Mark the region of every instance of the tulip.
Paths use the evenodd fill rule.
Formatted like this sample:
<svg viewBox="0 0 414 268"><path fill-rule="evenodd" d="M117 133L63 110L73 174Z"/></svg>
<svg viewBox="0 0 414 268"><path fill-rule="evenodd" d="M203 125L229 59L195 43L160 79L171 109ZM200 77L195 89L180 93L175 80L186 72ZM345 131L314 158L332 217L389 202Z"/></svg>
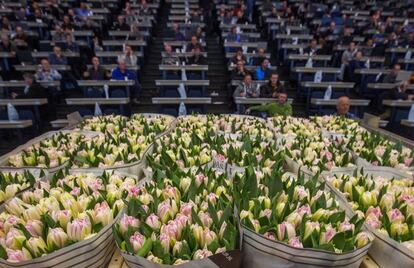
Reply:
<svg viewBox="0 0 414 268"><path fill-rule="evenodd" d="M43 229L43 224L41 221L37 220L28 220L25 226L25 227L30 234L34 237L38 237L42 235Z"/></svg>
<svg viewBox="0 0 414 268"><path fill-rule="evenodd" d="M391 237L396 238L403 235L406 235L409 231L408 225L405 223L398 222L394 222L393 224L392 222L390 229L390 233Z"/></svg>
<svg viewBox="0 0 414 268"><path fill-rule="evenodd" d="M149 215L146 220L145 223L149 226L154 230L159 230L161 226L161 223L157 215L156 215L152 213L152 214Z"/></svg>
<svg viewBox="0 0 414 268"><path fill-rule="evenodd" d="M163 264L163 260L151 254L152 255L148 255L146 259L154 263Z"/></svg>
<svg viewBox="0 0 414 268"><path fill-rule="evenodd" d="M381 221L372 214L371 214L365 219L365 223L372 227L372 228L377 229L381 228Z"/></svg>
<svg viewBox="0 0 414 268"><path fill-rule="evenodd" d="M180 265L186 263L187 263L190 261L188 260L177 259L173 264L174 265Z"/></svg>
<svg viewBox="0 0 414 268"><path fill-rule="evenodd" d="M377 204L377 198L375 193L367 191L361 194L359 202L366 208L368 208L371 206L376 206Z"/></svg>
<svg viewBox="0 0 414 268"><path fill-rule="evenodd" d="M190 202L186 203L182 203L180 207L180 213L181 213L187 216L191 216L192 208L193 208L197 209L196 208L195 204L193 202Z"/></svg>
<svg viewBox="0 0 414 268"><path fill-rule="evenodd" d="M87 235L91 234L92 231L92 227L90 221L85 219L76 219L73 221L67 224L67 230L68 238L73 241L80 241L84 240Z"/></svg>
<svg viewBox="0 0 414 268"><path fill-rule="evenodd" d="M278 203L276 207L276 216L279 217L280 217L285 207L285 203L283 201L282 203Z"/></svg>
<svg viewBox="0 0 414 268"><path fill-rule="evenodd" d="M175 221L171 220L170 220L167 225L162 225L160 231L161 234L166 234L170 239L175 241L180 239L181 234L181 230L180 227Z"/></svg>
<svg viewBox="0 0 414 268"><path fill-rule="evenodd" d="M299 238L300 237L291 237L293 238L289 239L288 244L293 247L298 248L303 248L303 246Z"/></svg>
<svg viewBox="0 0 414 268"><path fill-rule="evenodd" d="M310 215L311 215L311 209L309 205L307 204L306 204L302 206L297 209L297 211L300 215L302 218L305 214Z"/></svg>
<svg viewBox="0 0 414 268"><path fill-rule="evenodd" d="M95 213L95 217L94 222L97 223L101 223L104 227L113 221L113 213L109 206L106 202L102 202L101 204L97 203L94 208Z"/></svg>
<svg viewBox="0 0 414 268"><path fill-rule="evenodd" d="M200 186L202 183L206 184L208 179L203 173L200 173L195 176L195 181L197 188L200 187Z"/></svg>
<svg viewBox="0 0 414 268"><path fill-rule="evenodd" d="M162 223L166 223L167 222L174 217L178 210L177 205L174 200L168 199L162 202L158 205L157 214L161 220Z"/></svg>
<svg viewBox="0 0 414 268"><path fill-rule="evenodd" d="M255 231L258 232L259 232L260 228L261 228L260 223L259 221L254 219L250 219L251 224L252 224Z"/></svg>
<svg viewBox="0 0 414 268"><path fill-rule="evenodd" d="M243 209L240 213L240 220L243 220L244 218L253 219L254 217L252 213L252 212L244 210Z"/></svg>
<svg viewBox="0 0 414 268"><path fill-rule="evenodd" d="M6 212L7 210L10 214L17 215L21 215L23 212L24 210L23 203L24 205L23 201L16 197L14 198L13 198L7 202L6 202L5 206Z"/></svg>
<svg viewBox="0 0 414 268"><path fill-rule="evenodd" d="M286 221L294 225L295 227L295 228L302 222L302 218L301 214L300 214L296 211L294 211L286 217Z"/></svg>
<svg viewBox="0 0 414 268"><path fill-rule="evenodd" d="M296 236L295 228L294 225L288 222L285 221L280 224L277 225L277 237L279 241L281 241L285 240L285 235L289 241L290 237L291 238Z"/></svg>
<svg viewBox="0 0 414 268"><path fill-rule="evenodd" d="M365 214L366 219L367 218L372 217L378 218L376 219L381 219L382 215L381 209L378 207L369 207Z"/></svg>
<svg viewBox="0 0 414 268"><path fill-rule="evenodd" d="M129 239L130 243L132 246L135 254L138 254L138 252L142 247L144 244L146 239L141 233L137 232L135 232Z"/></svg>
<svg viewBox="0 0 414 268"><path fill-rule="evenodd" d="M198 260L206 258L214 254L210 251L206 249L200 249L196 251L195 252L193 256L193 260Z"/></svg>
<svg viewBox="0 0 414 268"><path fill-rule="evenodd" d="M210 193L209 195L208 193L207 199L211 204L216 205L218 197L215 193Z"/></svg>
<svg viewBox="0 0 414 268"><path fill-rule="evenodd" d="M217 236L215 232L211 231L207 228L204 231L203 230L201 242L202 240L201 246L204 248L210 245L213 241L217 240Z"/></svg>
<svg viewBox="0 0 414 268"><path fill-rule="evenodd" d="M263 196L259 196L258 199L259 200L261 204L263 204L265 209L270 209L271 207L271 202L270 198Z"/></svg>
<svg viewBox="0 0 414 268"><path fill-rule="evenodd" d="M4 222L3 229L5 233L9 232L10 229L19 224L24 224L24 223L23 219L20 218L13 215L7 215L7 217L5 221Z"/></svg>
<svg viewBox="0 0 414 268"><path fill-rule="evenodd" d="M217 254L222 253L226 251L226 248L225 247L222 247L218 248L214 254Z"/></svg>
<svg viewBox="0 0 414 268"><path fill-rule="evenodd" d="M25 248L21 249L23 250L16 250L8 249L6 250L7 254L7 261L10 262L19 262L32 259L32 257L29 251Z"/></svg>
<svg viewBox="0 0 414 268"><path fill-rule="evenodd" d="M320 230L320 226L319 222L316 222L308 221L305 224L304 240L308 239L311 234L316 231L316 233L319 235Z"/></svg>
<svg viewBox="0 0 414 268"><path fill-rule="evenodd" d="M171 199L176 199L174 200L179 201L181 199L181 195L179 190L177 188L173 187L170 185L168 185L164 190L163 188L162 195L165 200L170 198ZM148 194L150 198L152 198L151 195ZM148 203L149 205L149 202Z"/></svg>
<svg viewBox="0 0 414 268"><path fill-rule="evenodd" d="M329 210L326 210L322 208L320 208L314 213L313 214L311 218L313 221L317 221L320 222L325 220L328 216Z"/></svg>
<svg viewBox="0 0 414 268"><path fill-rule="evenodd" d="M383 228L382 228L377 231L387 237L389 237L389 234L387 230Z"/></svg>
<svg viewBox="0 0 414 268"><path fill-rule="evenodd" d="M47 246L44 240L40 237L31 237L27 242L28 249L29 249L34 257L39 257L43 254L47 252Z"/></svg>
<svg viewBox="0 0 414 268"><path fill-rule="evenodd" d="M63 248L66 244L68 240L68 236L64 231L62 228L55 228L53 229L49 229L47 240L48 251L54 251L52 250Z"/></svg>
<svg viewBox="0 0 414 268"><path fill-rule="evenodd" d="M173 254L173 255L177 257L180 253L182 250L183 246L183 242L179 241L175 242L175 243L172 250Z"/></svg>
<svg viewBox="0 0 414 268"><path fill-rule="evenodd" d="M202 244L203 228L197 224L194 224L190 227L192 231L192 233L194 237L200 246Z"/></svg>
<svg viewBox="0 0 414 268"><path fill-rule="evenodd" d="M276 235L274 233L270 232L266 232L262 235L265 237L271 240L276 240Z"/></svg>
<svg viewBox="0 0 414 268"><path fill-rule="evenodd" d="M205 228L209 228L213 222L213 220L208 213L206 213L202 211L201 210L198 214L198 216L203 224L203 225Z"/></svg>
<svg viewBox="0 0 414 268"><path fill-rule="evenodd" d="M301 201L308 197L309 195L309 193L307 189L306 190L304 186L295 186L294 190L293 199L296 201Z"/></svg>
<svg viewBox="0 0 414 268"><path fill-rule="evenodd" d="M391 223L402 223L405 219L404 215L403 215L399 209L395 208L387 212L387 215Z"/></svg>
<svg viewBox="0 0 414 268"><path fill-rule="evenodd" d="M138 195L138 200L144 205L148 205L153 202L153 198L150 194L146 193L141 193L143 194ZM167 199L166 197L165 199Z"/></svg>
<svg viewBox="0 0 414 268"><path fill-rule="evenodd" d="M356 240L356 244L357 248L360 248L364 246L372 241L373 241L374 237L369 233L365 232L361 232L357 234L355 238Z"/></svg>
<svg viewBox="0 0 414 268"><path fill-rule="evenodd" d="M226 192L227 192L225 187L221 185L217 187L215 191L216 196L218 196L218 197L222 194L226 194Z"/></svg>
<svg viewBox="0 0 414 268"><path fill-rule="evenodd" d="M269 220L272 213L271 209L265 209L261 211L260 210L259 217L259 218L266 217L267 217Z"/></svg>
<svg viewBox="0 0 414 268"><path fill-rule="evenodd" d="M22 231L21 231L17 229L14 228L10 229L6 236L6 240L5 241L6 245L8 248L17 250L22 248L23 244L26 239Z"/></svg>
<svg viewBox="0 0 414 268"><path fill-rule="evenodd" d="M225 222L223 222L220 228L219 233L219 238L222 239L223 239L224 233L225 232L227 227L227 223Z"/></svg>
<svg viewBox="0 0 414 268"><path fill-rule="evenodd" d="M344 222L340 223L339 227L338 225L338 230L339 232L343 232L350 231L350 230L354 231L355 227L354 224L350 223L346 220Z"/></svg>
<svg viewBox="0 0 414 268"><path fill-rule="evenodd" d="M162 233L161 235L160 233L159 240L163 249L165 254L169 253L170 247L170 237L166 234Z"/></svg>
<svg viewBox="0 0 414 268"><path fill-rule="evenodd" d="M326 230L323 232L321 232L320 237L319 244L326 244L330 242L332 238L336 235L336 230L329 224L330 225L326 225Z"/></svg>
<svg viewBox="0 0 414 268"><path fill-rule="evenodd" d="M191 184L191 179L188 177L184 177L186 178L182 178L180 182L180 189L183 193L187 192Z"/></svg>
<svg viewBox="0 0 414 268"><path fill-rule="evenodd" d="M385 193L382 197L379 204L382 210L387 211L391 210L395 201L394 195L390 193Z"/></svg>

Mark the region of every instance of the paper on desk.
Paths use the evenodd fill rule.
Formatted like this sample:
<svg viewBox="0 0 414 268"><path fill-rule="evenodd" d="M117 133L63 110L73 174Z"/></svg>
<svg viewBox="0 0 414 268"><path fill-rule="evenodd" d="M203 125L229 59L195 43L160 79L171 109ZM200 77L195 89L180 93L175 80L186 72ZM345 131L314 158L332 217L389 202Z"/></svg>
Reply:
<svg viewBox="0 0 414 268"><path fill-rule="evenodd" d="M177 89L179 93L181 99L185 99L187 98L186 91L184 85L184 83L180 83Z"/></svg>
<svg viewBox="0 0 414 268"><path fill-rule="evenodd" d="M405 55L404 59L407 61L411 59L412 55L412 53L410 49L408 49Z"/></svg>
<svg viewBox="0 0 414 268"><path fill-rule="evenodd" d="M314 82L316 83L320 83L322 80L322 76L323 74L321 70L318 70L315 74L314 78Z"/></svg>
<svg viewBox="0 0 414 268"><path fill-rule="evenodd" d="M332 95L332 87L333 86L329 85L325 92L324 96L324 100L330 100Z"/></svg>
<svg viewBox="0 0 414 268"><path fill-rule="evenodd" d="M19 115L15 107L10 103L8 103L7 106L8 118L10 121L14 121L19 120Z"/></svg>
<svg viewBox="0 0 414 268"><path fill-rule="evenodd" d="M179 107L179 111L178 115L181 116L187 115L187 112L186 107L184 103L185 102L181 102Z"/></svg>
<svg viewBox="0 0 414 268"><path fill-rule="evenodd" d="M95 105L95 109L94 114L96 116L101 116L102 114L101 108L100 107L98 103L96 101Z"/></svg>
<svg viewBox="0 0 414 268"><path fill-rule="evenodd" d="M410 121L414 121L414 104L412 105L411 106L408 116L408 120Z"/></svg>
<svg viewBox="0 0 414 268"><path fill-rule="evenodd" d="M313 61L311 57L309 57L306 63L305 67L308 68L312 68L313 66Z"/></svg>
<svg viewBox="0 0 414 268"><path fill-rule="evenodd" d="M182 68L181 71L181 80L186 81L187 81L187 77L185 68Z"/></svg>
<svg viewBox="0 0 414 268"><path fill-rule="evenodd" d="M107 84L105 84L103 88L104 90L106 100L107 99L109 99L109 88Z"/></svg>

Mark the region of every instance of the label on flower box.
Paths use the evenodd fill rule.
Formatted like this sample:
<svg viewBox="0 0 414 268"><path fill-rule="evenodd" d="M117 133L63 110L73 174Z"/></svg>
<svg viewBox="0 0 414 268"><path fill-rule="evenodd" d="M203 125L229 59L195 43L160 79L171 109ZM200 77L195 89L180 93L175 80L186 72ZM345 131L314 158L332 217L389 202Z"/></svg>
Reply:
<svg viewBox="0 0 414 268"><path fill-rule="evenodd" d="M213 158L212 164L212 168L217 169L223 171L227 170L226 169L227 164L227 160L223 155L219 154Z"/></svg>

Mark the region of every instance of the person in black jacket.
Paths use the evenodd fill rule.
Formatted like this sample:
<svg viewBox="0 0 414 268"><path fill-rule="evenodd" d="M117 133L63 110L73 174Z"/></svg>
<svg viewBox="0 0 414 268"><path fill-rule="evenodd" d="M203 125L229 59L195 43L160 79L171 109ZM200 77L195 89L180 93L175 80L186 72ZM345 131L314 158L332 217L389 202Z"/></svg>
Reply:
<svg viewBox="0 0 414 268"><path fill-rule="evenodd" d="M199 46L195 46L193 50L193 54L188 59L188 64L193 65L205 65L207 64L207 60L206 59L201 53L201 47Z"/></svg>
<svg viewBox="0 0 414 268"><path fill-rule="evenodd" d="M17 99L41 98L47 98L48 96L46 89L39 84L39 83L34 80L34 75L30 73L26 73L23 75L25 83L25 87L23 93L21 94L14 92L11 93L12 98Z"/></svg>
<svg viewBox="0 0 414 268"><path fill-rule="evenodd" d="M272 73L270 77L269 82L261 86L260 91L261 97L266 98L277 98L279 93L285 90L282 84L279 79L279 75L276 73Z"/></svg>

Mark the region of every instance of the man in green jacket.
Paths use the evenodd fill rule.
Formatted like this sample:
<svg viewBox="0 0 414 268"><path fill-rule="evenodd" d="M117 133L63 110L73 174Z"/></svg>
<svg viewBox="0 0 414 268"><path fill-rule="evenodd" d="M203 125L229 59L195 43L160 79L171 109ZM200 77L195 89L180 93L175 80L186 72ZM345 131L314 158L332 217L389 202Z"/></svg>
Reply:
<svg viewBox="0 0 414 268"><path fill-rule="evenodd" d="M277 101L272 103L255 106L251 107L245 111L249 114L251 111L262 112L266 113L266 116L271 116L271 117L279 115L284 116L288 116L292 115L292 105L287 102L288 98L287 97L287 92L283 91L279 93Z"/></svg>

